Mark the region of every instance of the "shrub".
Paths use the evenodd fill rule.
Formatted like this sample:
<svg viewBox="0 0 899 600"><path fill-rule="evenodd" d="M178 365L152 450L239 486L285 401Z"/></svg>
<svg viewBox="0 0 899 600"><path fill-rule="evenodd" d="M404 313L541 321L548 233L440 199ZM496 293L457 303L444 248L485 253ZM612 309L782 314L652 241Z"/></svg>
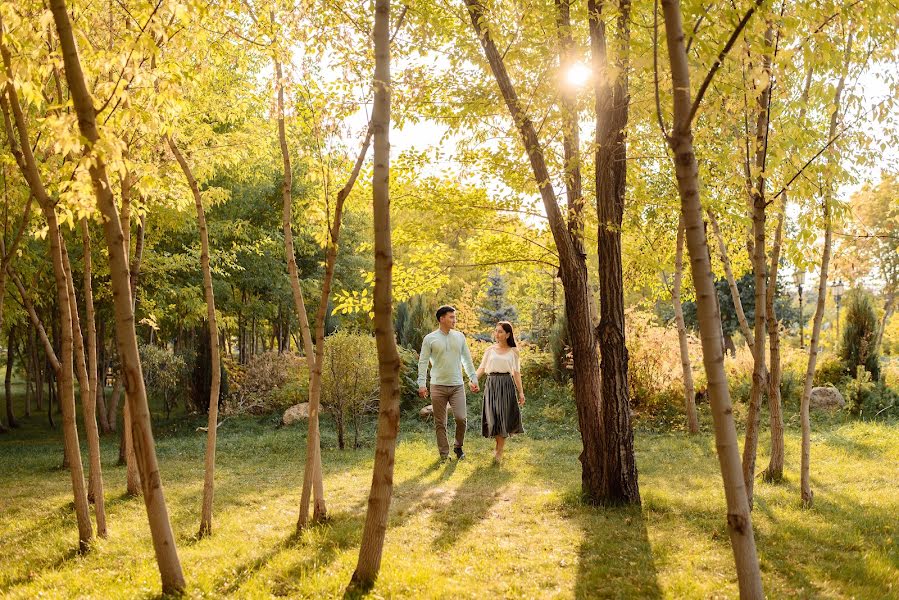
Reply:
<svg viewBox="0 0 899 600"><path fill-rule="evenodd" d="M354 430L354 448L359 448L359 436L362 419L365 413L373 411L377 405L379 390L378 355L375 338L371 335L338 331L325 339L325 344L322 377L322 407L334 416L337 427L339 449L345 449L345 428L348 419Z"/></svg>
<svg viewBox="0 0 899 600"><path fill-rule="evenodd" d="M148 397L153 400L162 404L166 414L166 418L169 418L171 411L177 404L178 394L186 387L187 371L187 366L183 357L175 354L166 348L148 344L141 344L139 348L143 375Z"/></svg>
<svg viewBox="0 0 899 600"><path fill-rule="evenodd" d="M229 364L232 374L231 391L228 397L228 408L230 412L260 414L283 409L303 401L308 397L308 371L305 358L299 354L289 353L266 352L252 356L246 365L237 365Z"/></svg>
<svg viewBox="0 0 899 600"><path fill-rule="evenodd" d="M863 366L865 371L869 372L873 380L879 380L880 370L878 350L875 346L876 337L879 324L877 319L871 294L860 288L855 288L846 294L846 305L845 325L840 346L840 357L846 367L854 376L857 372L856 366Z"/></svg>
<svg viewBox="0 0 899 600"><path fill-rule="evenodd" d="M862 365L858 365L856 372L855 377L849 380L846 386L847 406L847 410L854 415L861 416L864 408L874 387L871 376Z"/></svg>
<svg viewBox="0 0 899 600"><path fill-rule="evenodd" d="M648 408L673 402L677 399L678 405L682 404L683 392L683 377L679 342L676 330L672 327L666 327L657 323L653 314L645 311L631 310L626 312L626 337L629 357L628 380L632 406ZM695 361L702 353L692 352ZM696 381L695 389L700 389L700 385Z"/></svg>
<svg viewBox="0 0 899 600"><path fill-rule="evenodd" d="M830 385L837 387L848 376L848 372L843 362L839 358L829 355L821 359L817 362L813 383L815 387Z"/></svg>

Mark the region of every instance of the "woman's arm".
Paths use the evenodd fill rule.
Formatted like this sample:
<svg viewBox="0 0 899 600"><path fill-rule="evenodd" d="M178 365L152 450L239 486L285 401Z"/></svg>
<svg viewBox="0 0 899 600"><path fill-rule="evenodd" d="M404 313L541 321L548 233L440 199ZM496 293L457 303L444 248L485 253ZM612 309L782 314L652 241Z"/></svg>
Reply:
<svg viewBox="0 0 899 600"><path fill-rule="evenodd" d="M484 374L486 370L486 366L488 354L491 350L491 348L487 348L482 356L482 360L476 372L477 378L480 379Z"/></svg>
<svg viewBox="0 0 899 600"><path fill-rule="evenodd" d="M514 364L512 374L518 393L518 401L519 405L525 405L525 396L520 371L520 355L517 348L513 348L514 356Z"/></svg>

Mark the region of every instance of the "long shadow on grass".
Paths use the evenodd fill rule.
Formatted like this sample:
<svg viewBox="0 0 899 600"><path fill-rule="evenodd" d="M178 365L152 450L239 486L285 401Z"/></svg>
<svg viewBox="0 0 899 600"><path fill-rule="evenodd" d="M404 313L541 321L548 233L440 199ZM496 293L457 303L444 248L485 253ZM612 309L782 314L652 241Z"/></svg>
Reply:
<svg viewBox="0 0 899 600"><path fill-rule="evenodd" d="M436 521L441 530L433 543L435 549L445 550L453 545L469 530L473 528L481 521L489 517L490 509L499 499L503 488L512 478L512 473L506 469L496 466L479 466L465 479L455 491L449 503L436 513Z"/></svg>
<svg viewBox="0 0 899 600"><path fill-rule="evenodd" d="M767 535L757 535L759 547L763 550L768 569L782 576L793 587L812 595L831 588L834 581L845 588L839 591L848 596L867 597L885 597L889 595L888 587L899 569L899 555L894 546L896 508L865 505L850 497L833 491L819 482L812 488L818 491L812 508L808 510L808 519L778 519L769 502L756 502L756 510L775 524ZM788 482L789 497L799 504L799 490L796 482ZM876 566L871 551L879 551L889 564ZM822 578L822 570L827 576Z"/></svg>
<svg viewBox="0 0 899 600"><path fill-rule="evenodd" d="M578 553L578 572L575 591L576 598L606 598L610 597L643 598L662 598L646 525L640 507L596 507L577 505L572 515L584 532L584 538Z"/></svg>

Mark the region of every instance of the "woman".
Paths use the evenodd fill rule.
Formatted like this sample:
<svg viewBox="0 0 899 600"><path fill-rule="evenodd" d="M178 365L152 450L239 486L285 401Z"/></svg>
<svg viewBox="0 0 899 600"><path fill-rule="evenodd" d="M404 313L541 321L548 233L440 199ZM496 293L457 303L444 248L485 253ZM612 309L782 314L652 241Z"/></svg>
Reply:
<svg viewBox="0 0 899 600"><path fill-rule="evenodd" d="M512 325L506 321L501 321L496 326L494 333L495 344L486 350L477 373L478 379L486 372L487 378L482 409L482 436L496 438L494 462L501 463L506 438L513 434L524 433L519 406L526 404L520 372L519 352L514 337Z"/></svg>

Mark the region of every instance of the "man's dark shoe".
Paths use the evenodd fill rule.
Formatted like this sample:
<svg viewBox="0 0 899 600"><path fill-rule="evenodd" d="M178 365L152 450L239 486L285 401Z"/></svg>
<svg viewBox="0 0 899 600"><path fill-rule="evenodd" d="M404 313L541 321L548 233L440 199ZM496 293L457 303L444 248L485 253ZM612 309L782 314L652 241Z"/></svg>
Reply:
<svg viewBox="0 0 899 600"><path fill-rule="evenodd" d="M457 460L463 460L466 456L462 448L463 447L456 447L455 449L454 447L454 452L457 458Z"/></svg>

